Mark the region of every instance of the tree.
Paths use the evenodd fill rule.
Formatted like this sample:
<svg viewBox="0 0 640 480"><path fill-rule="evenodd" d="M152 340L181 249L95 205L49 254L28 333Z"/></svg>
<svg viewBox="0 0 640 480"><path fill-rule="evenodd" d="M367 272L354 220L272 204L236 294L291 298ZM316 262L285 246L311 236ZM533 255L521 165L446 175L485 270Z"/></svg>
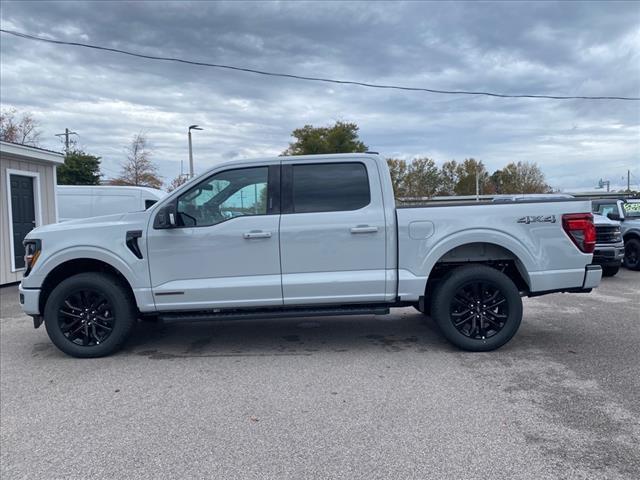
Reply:
<svg viewBox="0 0 640 480"><path fill-rule="evenodd" d="M447 196L455 195L455 189L458 182L458 164L455 160L451 160L444 163L441 168L439 176L440 182L437 192L438 195Z"/></svg>
<svg viewBox="0 0 640 480"><path fill-rule="evenodd" d="M489 188L490 184L489 179L489 175L482 161L478 161L470 157L456 167L457 181L454 189L455 195L475 195L476 191L476 175L478 175L480 193L489 193Z"/></svg>
<svg viewBox="0 0 640 480"><path fill-rule="evenodd" d="M402 197L407 196L407 192L405 184L408 168L406 160L387 158L387 163L390 171L392 184L395 196L398 197Z"/></svg>
<svg viewBox="0 0 640 480"><path fill-rule="evenodd" d="M158 168L151 160L151 152L147 145L147 139L143 133L139 133L133 136L131 143L127 149L127 160L122 164L122 168L119 177L110 180L110 185L118 185L141 186L156 188L161 188L163 182L158 175Z"/></svg>
<svg viewBox="0 0 640 480"><path fill-rule="evenodd" d="M536 163L522 162L515 163L511 162L507 166L500 170L495 171L491 176L491 181L497 194L511 194L522 193L526 194L543 193L547 193L552 190L546 183L544 175Z"/></svg>
<svg viewBox="0 0 640 480"><path fill-rule="evenodd" d="M332 127L314 127L311 125L306 125L302 128L294 130L291 135L297 140L290 144L288 149L283 152L283 155L331 154L332 153L344 153L365 152L369 149L363 142L359 140L358 133L359 127L354 123L350 123L338 121Z"/></svg>
<svg viewBox="0 0 640 480"><path fill-rule="evenodd" d="M102 174L100 172L100 157L90 155L82 151L70 151L65 157L64 164L57 168L57 180L59 185L99 185Z"/></svg>
<svg viewBox="0 0 640 480"><path fill-rule="evenodd" d="M38 146L41 133L39 129L39 123L35 120L30 112L25 112L18 120L16 109L0 110L0 140L32 146Z"/></svg>
<svg viewBox="0 0 640 480"><path fill-rule="evenodd" d="M434 196L438 188L440 181L440 177L438 169L433 160L428 158L416 158L411 163L408 169L405 182L406 195L410 197L430 197Z"/></svg>
<svg viewBox="0 0 640 480"><path fill-rule="evenodd" d="M189 179L187 175L181 174L183 175L179 175L173 179L167 188L167 192L171 192L175 190L187 182Z"/></svg>

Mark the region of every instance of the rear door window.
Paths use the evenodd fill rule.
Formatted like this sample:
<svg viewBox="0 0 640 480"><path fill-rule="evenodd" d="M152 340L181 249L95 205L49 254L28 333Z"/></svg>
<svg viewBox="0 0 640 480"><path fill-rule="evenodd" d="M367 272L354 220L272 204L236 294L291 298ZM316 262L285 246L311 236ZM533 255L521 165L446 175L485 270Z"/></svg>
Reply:
<svg viewBox="0 0 640 480"><path fill-rule="evenodd" d="M370 204L370 190L367 172L365 165L358 162L340 163L304 164L293 165L292 180L292 203L293 213L302 213L358 210Z"/></svg>

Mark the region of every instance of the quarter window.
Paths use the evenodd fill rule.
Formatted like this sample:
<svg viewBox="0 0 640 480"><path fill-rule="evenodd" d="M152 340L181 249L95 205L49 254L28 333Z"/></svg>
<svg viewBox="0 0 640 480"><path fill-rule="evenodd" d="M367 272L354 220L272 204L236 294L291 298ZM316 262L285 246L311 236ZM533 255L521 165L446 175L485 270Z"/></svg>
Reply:
<svg viewBox="0 0 640 480"><path fill-rule="evenodd" d="M184 226L210 226L235 217L251 215L267 215L267 197L268 167L257 167L222 171L196 185L178 199L177 210L180 224Z"/></svg>
<svg viewBox="0 0 640 480"><path fill-rule="evenodd" d="M294 213L324 212L357 210L364 207L370 203L370 191L366 167L361 163L325 163L323 164L307 164L293 165L293 196L292 200Z"/></svg>

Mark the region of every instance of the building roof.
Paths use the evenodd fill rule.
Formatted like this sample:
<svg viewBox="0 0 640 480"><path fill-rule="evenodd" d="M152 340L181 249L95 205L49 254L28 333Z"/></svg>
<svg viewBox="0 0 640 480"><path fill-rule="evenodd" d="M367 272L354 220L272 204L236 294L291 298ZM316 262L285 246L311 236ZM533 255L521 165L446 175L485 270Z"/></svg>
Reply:
<svg viewBox="0 0 640 480"><path fill-rule="evenodd" d="M42 162L47 162L57 164L64 164L64 154L62 153L37 147L30 146L12 142L0 141L0 152L19 157L28 160L34 160Z"/></svg>

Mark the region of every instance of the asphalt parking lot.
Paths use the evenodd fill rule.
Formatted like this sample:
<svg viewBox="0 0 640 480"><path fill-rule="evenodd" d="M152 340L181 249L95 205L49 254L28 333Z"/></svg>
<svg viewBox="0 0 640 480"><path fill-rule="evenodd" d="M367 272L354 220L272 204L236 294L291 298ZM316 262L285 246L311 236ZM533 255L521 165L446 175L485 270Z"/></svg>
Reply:
<svg viewBox="0 0 640 480"><path fill-rule="evenodd" d="M81 361L65 356L51 345L44 329L33 330L30 318L20 314L15 287L2 288L0 344L1 479L174 478L239 478L449 479L640 478L640 273L622 270L618 276L604 280L598 291L580 295L560 294L525 300L525 317L518 335L500 351L478 354L460 352L448 345L433 325L412 309L400 309L385 317L372 316L157 325L142 323L123 352L108 358Z"/></svg>

